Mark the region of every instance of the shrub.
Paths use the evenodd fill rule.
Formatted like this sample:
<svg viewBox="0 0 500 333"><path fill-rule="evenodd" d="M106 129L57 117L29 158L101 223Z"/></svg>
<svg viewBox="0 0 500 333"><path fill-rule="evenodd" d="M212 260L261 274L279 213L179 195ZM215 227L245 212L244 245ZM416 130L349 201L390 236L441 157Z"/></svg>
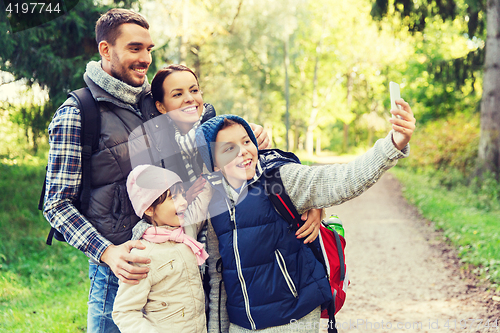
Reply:
<svg viewBox="0 0 500 333"><path fill-rule="evenodd" d="M417 128L411 140L411 157L401 164L414 168L447 171L457 170L465 177L469 176L476 161L479 141L479 115L468 116L463 114L455 114L446 119L442 119L427 123L424 128ZM457 174L450 174L450 180L460 178Z"/></svg>

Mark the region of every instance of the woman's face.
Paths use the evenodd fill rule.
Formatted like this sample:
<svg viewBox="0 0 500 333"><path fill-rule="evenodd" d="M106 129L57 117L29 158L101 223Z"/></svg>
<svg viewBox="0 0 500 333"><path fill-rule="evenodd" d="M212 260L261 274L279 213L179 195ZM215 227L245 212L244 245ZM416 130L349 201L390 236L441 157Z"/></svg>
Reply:
<svg viewBox="0 0 500 333"><path fill-rule="evenodd" d="M156 106L160 113L167 113L179 128L183 134L187 133L200 117L203 111L203 101L201 92L196 79L193 74L187 71L177 71L167 76L163 83L164 97L163 102L157 101Z"/></svg>

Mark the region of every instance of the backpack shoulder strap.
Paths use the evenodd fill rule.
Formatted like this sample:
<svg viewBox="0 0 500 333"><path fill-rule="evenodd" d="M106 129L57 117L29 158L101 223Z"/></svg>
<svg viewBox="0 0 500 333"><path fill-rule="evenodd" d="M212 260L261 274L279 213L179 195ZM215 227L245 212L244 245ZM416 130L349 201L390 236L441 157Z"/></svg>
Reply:
<svg viewBox="0 0 500 333"><path fill-rule="evenodd" d="M82 181L79 192L79 196L75 205L80 211L87 210L90 199L91 177L91 160L92 152L98 149L101 125L99 105L92 95L89 88L87 87L70 92L67 97L73 97L77 103L77 106L80 111L81 119L81 129L80 138L82 149ZM46 244L51 246L53 237L60 241L65 241L64 236L52 227L46 240ZM38 209L42 211L46 188L46 173L39 202Z"/></svg>
<svg viewBox="0 0 500 333"><path fill-rule="evenodd" d="M80 135L82 150L82 181L79 199L79 206L80 211L85 211L88 207L90 199L91 179L91 159L92 153L98 149L101 126L99 105L92 95L89 88L85 87L71 92L68 94L76 100L81 116L81 135Z"/></svg>
<svg viewBox="0 0 500 333"><path fill-rule="evenodd" d="M285 189L280 175L279 168L277 168L265 173L263 176L265 180L264 182L264 186L266 194L269 198L278 212L291 226L292 230L296 231L302 226L303 222L300 216Z"/></svg>
<svg viewBox="0 0 500 333"><path fill-rule="evenodd" d="M280 175L279 168L275 168L270 172L264 174L263 176L265 179L264 183L265 191L267 195L280 215L289 223L292 230L296 231L304 224L299 213L290 198L285 189ZM322 264L327 272L327 268L323 255L314 243L308 243L308 245L317 259Z"/></svg>
<svg viewBox="0 0 500 333"><path fill-rule="evenodd" d="M301 227L303 223L299 214L287 193L285 189L279 172L279 167L264 174L264 184L265 192L273 204L276 209L285 220L290 224L291 228L295 231ZM337 333L337 329L335 325L335 302L333 301L327 306L329 318L329 324L328 333ZM340 262L342 279L344 279L345 274L344 257L342 252L342 248L339 236L334 230L333 232L334 233ZM322 264L326 272L328 272L327 266L323 254L313 243L309 243L308 246L312 251L317 260Z"/></svg>

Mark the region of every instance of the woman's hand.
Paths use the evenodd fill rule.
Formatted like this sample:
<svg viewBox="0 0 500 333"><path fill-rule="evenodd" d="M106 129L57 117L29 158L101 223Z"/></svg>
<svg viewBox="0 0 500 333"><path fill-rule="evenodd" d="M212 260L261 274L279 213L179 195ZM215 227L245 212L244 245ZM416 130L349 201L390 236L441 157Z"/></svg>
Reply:
<svg viewBox="0 0 500 333"><path fill-rule="evenodd" d="M270 148L271 146L270 140L268 134L264 129L262 126L256 124L250 123L249 124L252 130L253 131L258 143L258 148L259 150L266 149Z"/></svg>
<svg viewBox="0 0 500 333"><path fill-rule="evenodd" d="M298 239L302 238L307 237L304 241L304 245L305 244L312 242L316 239L319 234L319 232L321 221L322 209L312 209L302 214L301 219L306 222L297 230L296 235Z"/></svg>
<svg viewBox="0 0 500 333"><path fill-rule="evenodd" d="M200 176L194 183L186 192L186 200L189 206L191 204L198 195L202 192L206 182L205 178L204 178Z"/></svg>

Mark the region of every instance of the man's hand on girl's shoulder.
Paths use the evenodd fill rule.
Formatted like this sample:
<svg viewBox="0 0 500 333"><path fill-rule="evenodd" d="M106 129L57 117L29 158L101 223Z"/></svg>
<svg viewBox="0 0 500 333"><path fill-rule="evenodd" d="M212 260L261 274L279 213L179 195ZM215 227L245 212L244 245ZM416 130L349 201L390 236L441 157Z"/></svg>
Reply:
<svg viewBox="0 0 500 333"><path fill-rule="evenodd" d="M148 264L152 261L148 258L130 254L131 248L145 249L146 247L138 240L131 240L119 245L110 245L103 253L101 257L101 261L107 264L120 281L129 284L138 284L140 280L146 278L149 271L149 267L140 267L132 265L132 263L143 264Z"/></svg>

